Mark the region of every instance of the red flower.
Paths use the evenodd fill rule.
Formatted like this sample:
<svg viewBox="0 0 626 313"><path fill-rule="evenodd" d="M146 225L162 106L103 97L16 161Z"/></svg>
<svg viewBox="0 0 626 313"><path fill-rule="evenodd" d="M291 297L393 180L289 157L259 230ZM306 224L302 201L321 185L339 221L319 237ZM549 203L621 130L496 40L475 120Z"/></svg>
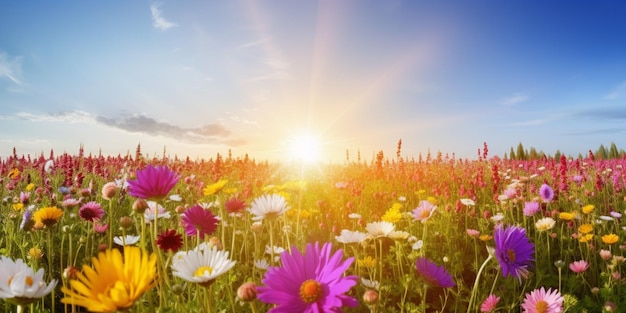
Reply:
<svg viewBox="0 0 626 313"><path fill-rule="evenodd" d="M173 252L177 252L181 248L183 244L182 236L172 229L171 229L159 234L158 234L156 243L159 248L165 252L169 250Z"/></svg>
<svg viewBox="0 0 626 313"><path fill-rule="evenodd" d="M245 209L247 205L246 205L245 201L239 200L238 198L234 197L225 202L225 208L228 213L237 213L241 212Z"/></svg>

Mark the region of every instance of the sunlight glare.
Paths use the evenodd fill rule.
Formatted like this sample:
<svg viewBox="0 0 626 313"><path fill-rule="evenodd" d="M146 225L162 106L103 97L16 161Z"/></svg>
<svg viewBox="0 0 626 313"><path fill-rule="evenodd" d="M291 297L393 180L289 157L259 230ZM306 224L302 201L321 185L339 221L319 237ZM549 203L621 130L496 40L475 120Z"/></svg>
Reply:
<svg viewBox="0 0 626 313"><path fill-rule="evenodd" d="M304 163L311 164L320 161L321 155L321 144L319 138L311 134L300 134L292 138L290 142L290 152L292 160L300 161Z"/></svg>

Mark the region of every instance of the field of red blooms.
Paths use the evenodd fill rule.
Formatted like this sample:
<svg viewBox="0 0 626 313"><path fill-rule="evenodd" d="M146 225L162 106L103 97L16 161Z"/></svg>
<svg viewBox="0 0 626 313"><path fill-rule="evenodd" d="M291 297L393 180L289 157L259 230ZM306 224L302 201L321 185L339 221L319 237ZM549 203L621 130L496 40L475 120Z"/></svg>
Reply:
<svg viewBox="0 0 626 313"><path fill-rule="evenodd" d="M145 157L141 155L112 156L75 154L25 156L18 153L0 159L0 222L3 233L0 242L0 312L520 312L626 312L624 257L626 229L622 217L626 210L625 158L596 159L591 152L586 157L512 160L488 156L486 145L477 159L459 159L442 154L412 157L378 158L374 161L346 160L341 164L303 167L219 155L208 160Z"/></svg>

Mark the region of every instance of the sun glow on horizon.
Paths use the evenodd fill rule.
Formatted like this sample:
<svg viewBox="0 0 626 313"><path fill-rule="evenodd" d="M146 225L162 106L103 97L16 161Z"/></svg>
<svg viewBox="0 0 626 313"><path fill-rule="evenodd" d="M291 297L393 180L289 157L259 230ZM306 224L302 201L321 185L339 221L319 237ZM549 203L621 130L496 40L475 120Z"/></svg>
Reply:
<svg viewBox="0 0 626 313"><path fill-rule="evenodd" d="M307 164L311 164L316 163L321 161L322 153L322 145L321 141L319 137L310 133L303 133L294 136L290 139L289 144L289 155L292 160L301 162Z"/></svg>

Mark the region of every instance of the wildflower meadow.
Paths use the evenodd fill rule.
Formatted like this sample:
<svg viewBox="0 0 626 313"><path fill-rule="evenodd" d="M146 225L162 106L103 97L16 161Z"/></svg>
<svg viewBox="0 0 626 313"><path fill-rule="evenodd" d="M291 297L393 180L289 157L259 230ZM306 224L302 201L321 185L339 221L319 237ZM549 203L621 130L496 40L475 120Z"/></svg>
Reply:
<svg viewBox="0 0 626 313"><path fill-rule="evenodd" d="M0 227L0 312L390 312L626 312L625 262L626 158L596 158L592 153L574 158L563 155L522 160L489 156L486 143L475 159L462 159L444 153L412 157L378 155L371 161L347 159L339 164L315 165L276 163L229 155L202 160L165 156L142 156L141 151L123 156L85 155L81 146L77 154L21 155L17 152L0 160Z"/></svg>

